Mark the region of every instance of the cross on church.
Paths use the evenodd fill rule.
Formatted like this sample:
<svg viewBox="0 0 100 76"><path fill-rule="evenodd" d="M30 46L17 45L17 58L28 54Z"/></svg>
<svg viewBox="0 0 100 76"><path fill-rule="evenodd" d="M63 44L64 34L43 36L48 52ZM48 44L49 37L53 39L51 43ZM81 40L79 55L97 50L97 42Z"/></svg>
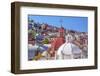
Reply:
<svg viewBox="0 0 100 76"><path fill-rule="evenodd" d="M61 18L60 20L61 28L62 26L63 20Z"/></svg>

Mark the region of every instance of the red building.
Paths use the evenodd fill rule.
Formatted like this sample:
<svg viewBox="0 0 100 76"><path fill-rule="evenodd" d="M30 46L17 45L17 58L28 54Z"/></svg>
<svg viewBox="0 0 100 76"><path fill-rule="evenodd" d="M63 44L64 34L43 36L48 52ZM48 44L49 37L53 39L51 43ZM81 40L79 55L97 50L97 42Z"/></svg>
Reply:
<svg viewBox="0 0 100 76"><path fill-rule="evenodd" d="M62 27L57 31L59 32L61 37L64 37L65 31L66 30Z"/></svg>

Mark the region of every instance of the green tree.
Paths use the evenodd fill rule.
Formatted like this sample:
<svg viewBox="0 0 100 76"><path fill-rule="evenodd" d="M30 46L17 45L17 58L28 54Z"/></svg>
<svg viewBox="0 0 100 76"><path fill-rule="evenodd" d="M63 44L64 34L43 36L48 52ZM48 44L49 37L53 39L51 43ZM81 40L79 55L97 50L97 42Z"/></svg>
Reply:
<svg viewBox="0 0 100 76"><path fill-rule="evenodd" d="M48 38L45 38L43 42L44 44L48 44L49 42Z"/></svg>

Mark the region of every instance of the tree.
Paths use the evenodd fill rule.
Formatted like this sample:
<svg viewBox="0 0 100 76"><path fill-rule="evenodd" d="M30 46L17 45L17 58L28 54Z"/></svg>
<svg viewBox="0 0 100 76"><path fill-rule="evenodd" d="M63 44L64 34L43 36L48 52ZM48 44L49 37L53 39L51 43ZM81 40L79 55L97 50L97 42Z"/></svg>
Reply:
<svg viewBox="0 0 100 76"><path fill-rule="evenodd" d="M49 41L46 37L43 42L44 44L48 44L49 42Z"/></svg>

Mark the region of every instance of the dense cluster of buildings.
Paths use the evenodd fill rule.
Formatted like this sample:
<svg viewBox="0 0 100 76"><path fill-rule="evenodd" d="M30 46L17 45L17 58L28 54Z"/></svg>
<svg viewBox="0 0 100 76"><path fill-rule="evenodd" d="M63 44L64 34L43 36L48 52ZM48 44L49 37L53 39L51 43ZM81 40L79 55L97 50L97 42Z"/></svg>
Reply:
<svg viewBox="0 0 100 76"><path fill-rule="evenodd" d="M45 23L39 24L41 23L37 23L33 20L29 20L28 23L28 60L44 60L57 59L56 56L57 51L61 45L65 43L66 42L66 38L65 38L66 36L71 35L71 36L73 39L74 40L70 43L72 43L79 47L80 50L81 48L82 52L82 57L80 58L87 58L88 56L88 33L84 32L80 32L72 30L68 30L61 26L62 27L57 27L53 25L50 25ZM70 36L69 37L68 41L72 40L71 39Z"/></svg>

